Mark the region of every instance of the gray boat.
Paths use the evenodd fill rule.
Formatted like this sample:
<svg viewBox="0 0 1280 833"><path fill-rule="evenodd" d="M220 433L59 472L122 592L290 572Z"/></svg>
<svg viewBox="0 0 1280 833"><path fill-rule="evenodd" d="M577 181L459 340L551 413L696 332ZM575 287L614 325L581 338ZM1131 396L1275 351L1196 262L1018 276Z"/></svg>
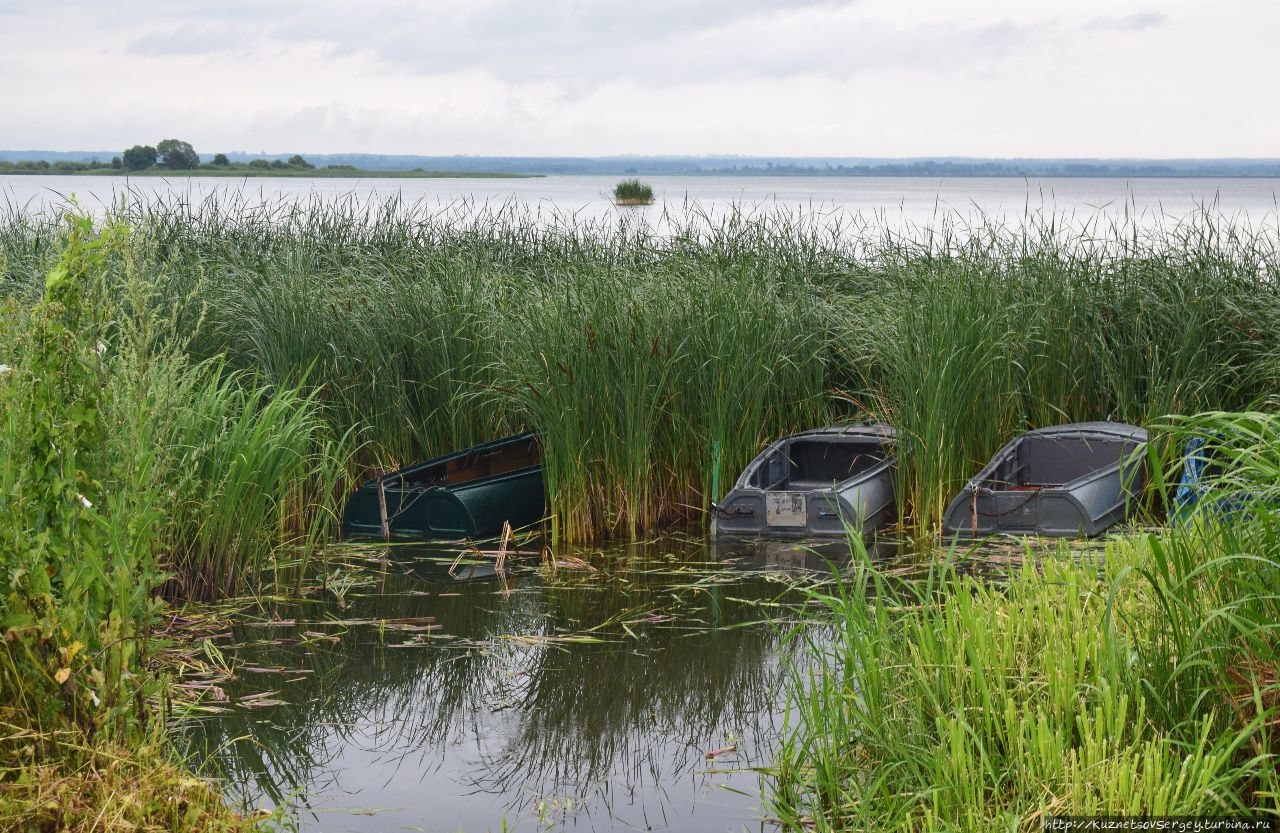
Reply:
<svg viewBox="0 0 1280 833"><path fill-rule="evenodd" d="M942 523L943 539L973 539L996 534L1097 537L1133 511L1145 482L1144 453L1148 437L1145 429L1121 423L1095 422L1063 425L1031 431L1006 444L949 504Z"/></svg>
<svg viewBox="0 0 1280 833"><path fill-rule="evenodd" d="M711 536L843 537L848 528L866 533L877 528L896 512L895 431L887 425L863 424L816 429L796 434L772 443L746 467L729 493L712 512Z"/></svg>

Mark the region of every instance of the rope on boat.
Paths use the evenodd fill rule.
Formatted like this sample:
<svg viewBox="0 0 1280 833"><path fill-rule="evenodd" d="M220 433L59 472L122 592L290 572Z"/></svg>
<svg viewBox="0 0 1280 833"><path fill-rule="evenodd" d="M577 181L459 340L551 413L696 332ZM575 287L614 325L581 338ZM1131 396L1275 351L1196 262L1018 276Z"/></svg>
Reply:
<svg viewBox="0 0 1280 833"><path fill-rule="evenodd" d="M421 487L415 488L410 492L411 498L407 501L402 500L398 510L393 514L388 513L385 491L385 482L387 478L383 475L379 475L377 479L381 533L384 540L390 540L390 525L410 509L424 496L431 490ZM403 476L396 478L403 482Z"/></svg>
<svg viewBox="0 0 1280 833"><path fill-rule="evenodd" d="M970 490L971 526L973 533L977 534L977 520L979 516L987 518L996 518L1005 516L1020 510L1026 506L1029 502L1039 495L1039 490L1027 492L1025 498L1014 506L1002 511L979 511L977 499L980 491L990 495L996 493L989 489L974 488Z"/></svg>

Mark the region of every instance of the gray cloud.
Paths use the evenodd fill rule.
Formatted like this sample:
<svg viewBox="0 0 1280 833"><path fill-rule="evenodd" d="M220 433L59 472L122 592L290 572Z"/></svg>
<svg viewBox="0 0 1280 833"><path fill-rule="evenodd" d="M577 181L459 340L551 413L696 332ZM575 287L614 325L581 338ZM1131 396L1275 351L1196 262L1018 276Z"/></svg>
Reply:
<svg viewBox="0 0 1280 833"><path fill-rule="evenodd" d="M233 51L242 51L252 46L260 40L260 31L250 26L200 22L202 23L185 23L146 33L130 42L126 50L131 54L152 57L184 55L203 55Z"/></svg>
<svg viewBox="0 0 1280 833"><path fill-rule="evenodd" d="M812 2L712 2L690 6L670 0L652 3L640 11L618 3L583 4L567 0L537 5L503 2L467 12L417 16L397 9L394 20L381 13L376 20L338 27L323 19L296 20L274 26L271 34L278 39L324 44L332 56L365 53L388 65L413 74L434 75L464 71L485 71L510 82L549 81L584 90L609 81L629 80L644 85L688 84L731 78L787 78L809 75L845 78L869 68L893 66L944 67L956 61L985 63L1036 37L1036 27L1005 23L959 26L937 24L897 27L882 23L856 23L838 14L850 3Z"/></svg>
<svg viewBox="0 0 1280 833"><path fill-rule="evenodd" d="M1103 31L1124 32L1136 32L1162 27L1167 22L1167 16L1160 12L1147 11L1119 17L1099 17L1086 22L1080 29L1093 32Z"/></svg>
<svg viewBox="0 0 1280 833"><path fill-rule="evenodd" d="M513 0L479 0L463 6L441 3L417 5L387 0L374 0L355 9L340 0L306 3L290 0L260 6L244 0L228 0L228 4L166 4L156 0L141 0L117 14L81 0L68 0L104 30L128 31L127 53L154 58L234 52L269 42L319 47L335 58L363 54L409 74L432 75L472 71L487 72L507 81L550 80L590 86L598 79L636 76L667 75L681 66L679 51L699 39L746 22L765 22L788 13L841 9L855 0L706 0L696 3L668 0L636 4L615 0L553 0L537 4Z"/></svg>
<svg viewBox="0 0 1280 833"><path fill-rule="evenodd" d="M847 79L870 69L897 67L948 71L959 66L987 68L1030 44L1065 41L1104 32L1137 32L1164 25L1165 16L1157 11L1095 18L1080 23L987 21L961 25L936 23L896 25L886 21L861 21L846 13L858 0L654 0L641 4L616 0L474 0L466 5L372 0L355 9L341 0L286 0L263 6L245 0L173 5L155 0L129 5L129 24L141 33L127 43L130 54L149 57L235 53L276 44L305 46L335 59L358 57L410 76L435 76L471 72L484 73L510 83L550 82L571 99L615 80L668 86L726 79L793 78L812 76Z"/></svg>

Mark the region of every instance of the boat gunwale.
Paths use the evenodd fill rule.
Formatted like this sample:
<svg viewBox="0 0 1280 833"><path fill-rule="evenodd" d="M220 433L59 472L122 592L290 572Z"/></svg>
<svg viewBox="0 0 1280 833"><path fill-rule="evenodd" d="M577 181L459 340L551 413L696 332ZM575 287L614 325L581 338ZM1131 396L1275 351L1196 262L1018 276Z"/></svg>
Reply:
<svg viewBox="0 0 1280 833"><path fill-rule="evenodd" d="M1077 437L1087 441L1090 437L1113 442L1132 440L1135 447L1130 454L1121 456L1111 463L1083 474L1072 480L1054 484L1039 484L1034 494L1067 492L1126 467L1141 459L1142 455L1139 451L1149 443L1149 434L1145 428L1124 423L1090 422L1046 427L1026 432L1005 443L979 472L969 479L961 493L972 492L991 494L1003 494L1015 491L1009 488L991 488L982 485L1007 457L1028 439L1047 438ZM1129 431L1106 430L1108 426L1125 427Z"/></svg>
<svg viewBox="0 0 1280 833"><path fill-rule="evenodd" d="M884 468L896 464L897 448L891 446L896 440L896 430L891 426L879 423L858 423L845 426L830 426L802 431L773 441L758 453L744 468L725 498L735 492L750 492L759 494L792 492L809 494L825 492L834 493L876 475L882 474ZM879 440L881 445L891 445L890 452L877 463L842 480L834 481L829 485L803 489L762 488L748 483L751 476L755 474L771 454L796 441L814 438L818 439L837 438L847 438L851 441L858 440Z"/></svg>
<svg viewBox="0 0 1280 833"><path fill-rule="evenodd" d="M358 488L362 489L368 486L376 486L380 480L387 486L389 481L403 479L424 469L439 465L474 454L480 454L524 441L537 439L537 434L534 430L456 450L440 456L419 461L385 473L371 477L362 482ZM543 467L540 460L536 465L499 473L495 475L484 475L487 478L518 471L523 471ZM459 485L476 481L462 481Z"/></svg>

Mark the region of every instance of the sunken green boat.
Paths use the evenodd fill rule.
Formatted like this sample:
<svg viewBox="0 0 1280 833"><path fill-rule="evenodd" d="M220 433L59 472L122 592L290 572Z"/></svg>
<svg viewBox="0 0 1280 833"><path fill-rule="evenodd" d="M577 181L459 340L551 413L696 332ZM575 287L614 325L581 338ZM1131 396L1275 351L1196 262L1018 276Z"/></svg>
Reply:
<svg viewBox="0 0 1280 833"><path fill-rule="evenodd" d="M524 433L414 464L364 481L348 500L343 515L344 535L416 539L479 539L499 536L507 522L514 529L531 526L544 519L546 503L539 447L534 433Z"/></svg>

